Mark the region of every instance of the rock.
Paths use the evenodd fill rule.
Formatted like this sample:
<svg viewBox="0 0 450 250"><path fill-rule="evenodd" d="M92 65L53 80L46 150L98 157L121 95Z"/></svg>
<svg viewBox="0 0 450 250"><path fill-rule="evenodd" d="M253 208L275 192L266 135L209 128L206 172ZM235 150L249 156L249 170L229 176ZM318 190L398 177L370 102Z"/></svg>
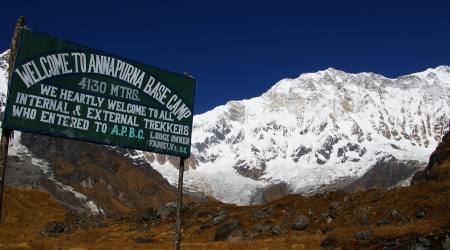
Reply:
<svg viewBox="0 0 450 250"><path fill-rule="evenodd" d="M298 230L300 231L305 230L308 226L310 221L308 217L301 215L296 219L292 225L292 227L294 230Z"/></svg>
<svg viewBox="0 0 450 250"><path fill-rule="evenodd" d="M326 226L320 229L322 233L326 234L327 233L334 230L336 228L332 226Z"/></svg>
<svg viewBox="0 0 450 250"><path fill-rule="evenodd" d="M214 239L216 241L227 240L229 239L242 238L244 229L240 221L233 221L235 222L225 224L218 229L215 234Z"/></svg>
<svg viewBox="0 0 450 250"><path fill-rule="evenodd" d="M228 215L229 214L224 213L220 213L216 215L212 220L212 224L215 225L216 225L227 219Z"/></svg>
<svg viewBox="0 0 450 250"><path fill-rule="evenodd" d="M279 225L274 225L272 228L272 234L276 235L280 235L288 232L287 231L287 230L281 226Z"/></svg>
<svg viewBox="0 0 450 250"><path fill-rule="evenodd" d="M372 235L373 231L371 230L367 230L369 231L360 231L355 234L355 237L359 240L365 240L369 239Z"/></svg>
<svg viewBox="0 0 450 250"><path fill-rule="evenodd" d="M331 209L331 211L330 209L328 213L329 217L331 217L333 219L335 219L337 216L337 210L335 209Z"/></svg>
<svg viewBox="0 0 450 250"><path fill-rule="evenodd" d="M151 221L157 218L158 216L158 212L155 208L151 207L149 207L140 213L139 212L139 217L140 215L142 221Z"/></svg>
<svg viewBox="0 0 450 250"><path fill-rule="evenodd" d="M156 216L162 219L165 219L169 217L174 217L176 213L177 205L177 203L173 201L171 202L169 202L164 205L161 205L156 213ZM147 211L149 218L151 218L153 211L151 211L151 208L148 208ZM181 209L181 211L185 210L186 207L183 205Z"/></svg>
<svg viewBox="0 0 450 250"><path fill-rule="evenodd" d="M153 240L147 237L139 237L135 239L134 238L135 242L142 244L146 244L154 242Z"/></svg>
<svg viewBox="0 0 450 250"><path fill-rule="evenodd" d="M262 218L267 216L272 215L273 211L271 208L265 207L265 208L258 210L253 213L253 217L258 218Z"/></svg>
<svg viewBox="0 0 450 250"><path fill-rule="evenodd" d="M339 208L339 203L336 201L332 201L334 202L331 202L330 206L330 210L335 210Z"/></svg>
<svg viewBox="0 0 450 250"><path fill-rule="evenodd" d="M251 239L255 236L258 234L256 234L251 232L245 231L243 233L243 237L241 238L246 239Z"/></svg>
<svg viewBox="0 0 450 250"><path fill-rule="evenodd" d="M333 221L332 217L328 216L330 217L327 217L326 221L327 223L331 223Z"/></svg>
<svg viewBox="0 0 450 250"><path fill-rule="evenodd" d="M318 198L322 197L323 193L318 193L320 192L314 194L315 199L316 198Z"/></svg>
<svg viewBox="0 0 450 250"><path fill-rule="evenodd" d="M420 211L416 212L416 218L420 218L418 219L425 217L425 212L423 211Z"/></svg>
<svg viewBox="0 0 450 250"><path fill-rule="evenodd" d="M65 226L64 222L56 221L51 221L41 230L40 234L43 236L55 236L64 232L67 231Z"/></svg>
<svg viewBox="0 0 450 250"><path fill-rule="evenodd" d="M327 217L330 217L328 212L323 212L325 213L321 213L320 218L321 221L325 221L329 218Z"/></svg>
<svg viewBox="0 0 450 250"><path fill-rule="evenodd" d="M415 243L411 245L406 249L411 250L429 250L430 248L417 243Z"/></svg>
<svg viewBox="0 0 450 250"><path fill-rule="evenodd" d="M345 196L343 200L345 202L349 201L350 200L349 196Z"/></svg>
<svg viewBox="0 0 450 250"><path fill-rule="evenodd" d="M445 250L450 250L450 237L446 237L442 242L442 249Z"/></svg>
<svg viewBox="0 0 450 250"><path fill-rule="evenodd" d="M103 222L96 222L94 226L98 228L103 228L108 227L108 224Z"/></svg>
<svg viewBox="0 0 450 250"><path fill-rule="evenodd" d="M332 248L336 247L337 243L337 240L336 239L331 237L327 237L323 242L322 240L321 247L326 248Z"/></svg>
<svg viewBox="0 0 450 250"><path fill-rule="evenodd" d="M166 203L166 207L173 209L176 209L177 207L177 202L176 201L173 201Z"/></svg>
<svg viewBox="0 0 450 250"><path fill-rule="evenodd" d="M370 208L363 207L359 207L353 210L353 219L354 221L358 221L360 218L360 223L363 225L367 225L369 222L369 214Z"/></svg>
<svg viewBox="0 0 450 250"><path fill-rule="evenodd" d="M81 218L78 218L77 223L78 227L82 229L86 229L91 226L91 222L95 219L92 216L88 215L89 216L85 216Z"/></svg>
<svg viewBox="0 0 450 250"><path fill-rule="evenodd" d="M263 222L258 222L254 227L255 231L259 233L263 233L268 231L271 230L273 224L272 220L267 220Z"/></svg>
<svg viewBox="0 0 450 250"><path fill-rule="evenodd" d="M393 210L392 209L390 213L389 213L392 220L399 220L401 215L400 216L400 212L398 210L394 209Z"/></svg>
<svg viewBox="0 0 450 250"><path fill-rule="evenodd" d="M201 230L210 228L212 226L209 224L202 224L200 227Z"/></svg>
<svg viewBox="0 0 450 250"><path fill-rule="evenodd" d="M389 223L391 222L387 219L383 219L379 220L376 224L378 226L383 226L391 224Z"/></svg>
<svg viewBox="0 0 450 250"><path fill-rule="evenodd" d="M417 241L417 243L421 245L426 247L430 247L431 245L431 241L426 238L422 236L418 237L416 241Z"/></svg>
<svg viewBox="0 0 450 250"><path fill-rule="evenodd" d="M168 218L172 213L172 210L167 207L163 205L158 209L157 215L159 218L164 219Z"/></svg>

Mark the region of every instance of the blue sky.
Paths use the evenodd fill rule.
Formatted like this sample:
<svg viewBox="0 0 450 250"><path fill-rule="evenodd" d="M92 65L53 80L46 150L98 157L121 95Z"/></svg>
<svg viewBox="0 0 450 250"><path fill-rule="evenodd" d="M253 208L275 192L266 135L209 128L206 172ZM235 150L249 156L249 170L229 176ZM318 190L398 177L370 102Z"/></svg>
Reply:
<svg viewBox="0 0 450 250"><path fill-rule="evenodd" d="M332 67L350 72L370 71L393 77L419 71L440 65L450 65L450 1L321 1L158 1L3 1L1 5L0 26L0 51L9 48L13 28L19 15L25 15L28 26L36 30L115 54L176 72L190 72L197 80L195 113L201 113L228 101L254 97L260 95L282 78L293 78L305 72L312 72Z"/></svg>

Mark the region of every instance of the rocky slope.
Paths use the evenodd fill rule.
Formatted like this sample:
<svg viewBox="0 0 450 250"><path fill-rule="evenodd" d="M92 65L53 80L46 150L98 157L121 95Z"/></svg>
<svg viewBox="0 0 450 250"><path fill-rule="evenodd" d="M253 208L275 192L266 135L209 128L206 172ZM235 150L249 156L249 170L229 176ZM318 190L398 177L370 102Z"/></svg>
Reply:
<svg viewBox="0 0 450 250"><path fill-rule="evenodd" d="M441 142L436 149L431 155L427 167L422 171L416 173L412 179L411 185L417 185L433 181L450 180L450 132L447 132L443 137Z"/></svg>
<svg viewBox="0 0 450 250"><path fill-rule="evenodd" d="M448 133L431 158L429 166L434 170L432 179L426 179L418 185L394 188L390 190L374 189L349 193L341 191L319 193L309 197L297 195L289 195L260 206L239 206L212 201L185 203L182 215L183 249L433 249L450 249L450 183L448 163L450 142ZM25 248L45 249L57 247L67 249L172 249L175 235L174 226L174 210L172 206L165 215L153 208L113 216L84 216L71 212L67 212L41 192L21 189L8 189L5 196L6 202L3 225L0 229L0 249Z"/></svg>
<svg viewBox="0 0 450 250"><path fill-rule="evenodd" d="M245 204L261 201L261 194L266 188L283 182L293 192L306 194L329 188L345 188L350 191L356 187L367 188L378 186L387 188L400 185L407 185L414 172L423 169L429 156L446 130L450 112L450 66L442 66L413 74L391 79L372 73L351 74L331 68L314 73L303 74L295 79L283 79L261 96L247 100L231 101L208 112L195 116L191 150L193 154L185 184L189 189L203 192L226 202ZM152 166L173 184L176 180L177 172L170 160L156 161ZM379 182L367 182L374 174ZM151 156L153 160L165 156Z"/></svg>

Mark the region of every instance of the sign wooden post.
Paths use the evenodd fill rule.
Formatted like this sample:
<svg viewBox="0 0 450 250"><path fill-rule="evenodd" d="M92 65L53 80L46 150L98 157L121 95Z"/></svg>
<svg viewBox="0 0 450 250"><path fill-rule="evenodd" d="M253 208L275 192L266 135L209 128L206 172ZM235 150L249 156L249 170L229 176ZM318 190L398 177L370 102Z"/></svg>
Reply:
<svg viewBox="0 0 450 250"><path fill-rule="evenodd" d="M184 168L185 158L181 157L180 158L179 173L178 186L177 199L176 220L176 233L175 246L175 250L179 250L182 238L181 240L181 219L182 199L183 180Z"/></svg>
<svg viewBox="0 0 450 250"><path fill-rule="evenodd" d="M1 134L0 153L0 223L1 225L2 212L3 196L6 168L7 162L8 148L10 136L13 131L4 127ZM13 73L14 64L15 62L18 44L19 37L21 32L25 25L25 18L22 16L20 16L16 24L15 30L13 36L9 53L9 58L8 63L9 61L8 74L8 83L9 83Z"/></svg>

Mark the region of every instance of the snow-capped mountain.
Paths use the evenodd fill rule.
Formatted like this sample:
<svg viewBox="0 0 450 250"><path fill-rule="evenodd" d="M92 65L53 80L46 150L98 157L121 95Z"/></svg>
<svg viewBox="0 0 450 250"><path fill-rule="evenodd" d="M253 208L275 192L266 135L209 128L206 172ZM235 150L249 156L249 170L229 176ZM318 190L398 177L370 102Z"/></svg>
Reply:
<svg viewBox="0 0 450 250"><path fill-rule="evenodd" d="M226 202L241 204L257 203L264 199L266 191L281 192L311 193L330 186L342 188L357 188L369 180L379 178L389 170L388 187L408 184L408 180L428 159L446 129L450 114L450 66L441 66L427 71L391 79L372 73L349 74L332 68L314 73L303 74L295 79L283 79L262 95L248 100L231 101L208 112L195 116L192 140L192 156L188 163L189 169L185 174L185 187L187 191L199 192ZM127 186L119 180L106 181L97 173L79 174L77 168L67 176L54 176L52 171L57 167L61 160L44 153L33 143L22 145L22 141L42 140L26 135L24 139L12 141L20 149L28 149L19 155L29 155L30 161L47 158L56 163L30 164L40 168L40 176L56 183L65 178L65 184L69 183L80 191L91 192L96 182L118 191L112 192L132 208L133 204L122 197ZM173 185L178 184L177 158L126 149L122 155L139 164L140 168L149 168L148 174L154 175L160 184L159 174L152 173L148 163ZM48 145L61 153L63 157L73 158L73 152L65 152L85 148L84 144L50 140ZM6 93L7 52L0 54L0 104L2 114ZM101 152L116 155L122 151L107 147L97 149ZM96 200L91 193L84 201ZM24 166L22 157L16 166ZM370 180L372 186L378 184ZM281 184L275 189L273 184ZM90 167L82 171L91 171Z"/></svg>
<svg viewBox="0 0 450 250"><path fill-rule="evenodd" d="M195 116L191 151L193 155L190 169L186 173L185 186L191 190L200 191L226 202L245 204L252 202L261 190L275 183L287 183L292 192L308 193L313 192L322 186L345 180L354 180L362 176L378 163L383 162L414 160L420 162L426 162L447 128L450 117L450 66L442 66L417 73L392 79L373 73L352 74L331 68L314 73L301 74L297 79L283 79L261 96L247 100L231 101L208 112ZM172 183L176 185L177 173L173 163L153 157L152 166ZM403 180L391 186L406 184L416 170L417 163Z"/></svg>

